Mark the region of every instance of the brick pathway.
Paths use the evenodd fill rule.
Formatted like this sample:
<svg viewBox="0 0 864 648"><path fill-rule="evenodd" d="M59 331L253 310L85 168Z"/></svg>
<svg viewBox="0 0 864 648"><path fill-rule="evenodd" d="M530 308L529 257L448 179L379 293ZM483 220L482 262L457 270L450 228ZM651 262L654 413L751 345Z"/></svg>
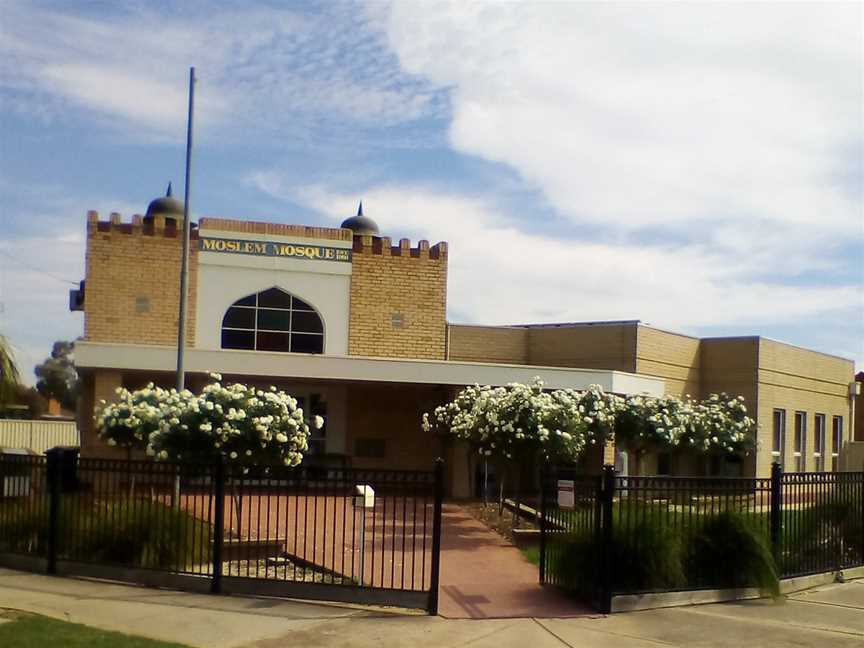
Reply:
<svg viewBox="0 0 864 648"><path fill-rule="evenodd" d="M291 556L357 580L363 571L362 582L368 586L412 590L427 590L431 579L433 506L431 498L381 496L375 498L375 508L365 510L365 516L352 505L352 498L329 495L287 495L275 491L271 493L244 494L240 499L241 511L239 525L234 498L227 494L224 503L226 539L249 541L265 540ZM262 571L258 553L247 543L247 550L237 550L231 575L274 578L273 572ZM196 517L212 522L214 514L210 496L182 494L181 506ZM297 576L296 570L283 576L292 580Z"/></svg>
<svg viewBox="0 0 864 648"><path fill-rule="evenodd" d="M441 571L439 597L439 614L447 618L470 618L474 619L526 617L554 618L573 617L595 614L592 610L552 588L538 584L538 568L526 560L518 549L455 504L445 504L443 509Z"/></svg>

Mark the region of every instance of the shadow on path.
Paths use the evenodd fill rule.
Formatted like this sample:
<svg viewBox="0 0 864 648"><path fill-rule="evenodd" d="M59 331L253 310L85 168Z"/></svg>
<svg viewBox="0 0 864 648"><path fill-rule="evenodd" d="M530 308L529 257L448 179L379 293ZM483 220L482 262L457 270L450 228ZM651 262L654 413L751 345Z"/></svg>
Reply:
<svg viewBox="0 0 864 648"><path fill-rule="evenodd" d="M517 548L455 504L445 504L442 513L441 566L439 598L439 614L446 618L469 618L473 619L530 617L539 618L562 618L595 615L594 611L576 600L568 597L556 589L539 585L537 567L526 560Z"/></svg>

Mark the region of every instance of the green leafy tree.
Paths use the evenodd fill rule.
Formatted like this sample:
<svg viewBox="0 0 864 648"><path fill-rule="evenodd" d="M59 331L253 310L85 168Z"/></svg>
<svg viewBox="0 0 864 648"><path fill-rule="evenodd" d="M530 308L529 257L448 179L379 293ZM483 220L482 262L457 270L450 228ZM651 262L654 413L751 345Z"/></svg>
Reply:
<svg viewBox="0 0 864 648"><path fill-rule="evenodd" d="M3 408L14 401L17 393L17 388L20 383L20 375L11 350L11 346L5 337L0 334L0 408Z"/></svg>
<svg viewBox="0 0 864 648"><path fill-rule="evenodd" d="M46 398L52 398L58 401L65 409L75 409L80 385L80 380L74 364L73 343L66 341L56 341L53 346L50 357L45 360L41 365L36 366L35 371L37 378L36 389Z"/></svg>

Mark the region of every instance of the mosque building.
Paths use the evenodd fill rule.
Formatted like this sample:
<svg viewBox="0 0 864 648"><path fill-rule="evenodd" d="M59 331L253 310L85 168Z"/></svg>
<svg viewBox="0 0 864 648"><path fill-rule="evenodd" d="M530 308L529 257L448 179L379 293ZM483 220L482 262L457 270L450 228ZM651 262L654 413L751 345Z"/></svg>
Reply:
<svg viewBox="0 0 864 648"><path fill-rule="evenodd" d="M616 394L687 395L700 398L720 391L743 396L759 425L759 451L738 462L709 461L696 465L685 457L658 455L639 466L642 473L768 475L772 461L779 460L790 470L836 470L843 467L843 449L852 438L854 362L760 337L697 338L630 321L490 326L456 324L446 321L448 244L390 239L360 207L357 214L335 228L201 217L191 228L186 366L189 388L201 388L212 370L223 374L225 380L280 387L298 398L308 412L325 416L326 425L312 434L310 460L364 468L430 469L434 457L444 456L450 466L465 466L464 450L422 430L420 418L468 384L502 385L541 377L549 388L585 388L595 383ZM87 214L86 277L70 306L84 313L84 335L74 348L83 387L79 413L83 456L115 456L96 436L93 415L99 399L112 400L116 387L138 388L151 381L168 386L174 385L184 206L168 193L150 203L145 216L126 222L116 212L105 222L93 211ZM467 494L471 487L467 472L453 469L448 483L452 494Z"/></svg>

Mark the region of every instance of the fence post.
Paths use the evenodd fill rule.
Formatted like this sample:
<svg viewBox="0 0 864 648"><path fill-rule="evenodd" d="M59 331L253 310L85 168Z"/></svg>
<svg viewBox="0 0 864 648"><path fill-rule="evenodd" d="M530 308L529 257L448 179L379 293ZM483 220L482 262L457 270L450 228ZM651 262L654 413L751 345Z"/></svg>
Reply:
<svg viewBox="0 0 864 648"><path fill-rule="evenodd" d="M770 538L772 551L779 571L780 568L781 546L782 516L782 482L783 470L782 465L778 462L773 462L771 469L771 487L770 510Z"/></svg>
<svg viewBox="0 0 864 648"><path fill-rule="evenodd" d="M539 581L542 585L546 583L546 559L547 537L547 523L546 519L547 505L547 484L549 477L546 464L544 463L541 468L540 481L540 537L539 560Z"/></svg>
<svg viewBox="0 0 864 648"><path fill-rule="evenodd" d="M61 457L55 448L47 452L46 467L46 477L49 493L49 519L47 545L47 574L56 574L57 550L59 531L59 521L61 490Z"/></svg>
<svg viewBox="0 0 864 648"><path fill-rule="evenodd" d="M439 458L435 460L434 481L434 501L433 524L432 553L430 575L429 615L438 615L438 595L440 571L440 558L442 515L442 507L444 491L443 478L443 470L444 464L443 459Z"/></svg>
<svg viewBox="0 0 864 648"><path fill-rule="evenodd" d="M224 537L224 511L225 489L225 467L224 462L221 458L213 467L214 490L213 488L215 501L213 539L212 544L212 568L211 593L216 594L221 593L223 541Z"/></svg>
<svg viewBox="0 0 864 648"><path fill-rule="evenodd" d="M601 497L601 573L600 596L600 612L608 615L611 611L611 604L613 584L613 569L611 549L613 538L613 503L616 473L613 465L608 464L603 466Z"/></svg>

